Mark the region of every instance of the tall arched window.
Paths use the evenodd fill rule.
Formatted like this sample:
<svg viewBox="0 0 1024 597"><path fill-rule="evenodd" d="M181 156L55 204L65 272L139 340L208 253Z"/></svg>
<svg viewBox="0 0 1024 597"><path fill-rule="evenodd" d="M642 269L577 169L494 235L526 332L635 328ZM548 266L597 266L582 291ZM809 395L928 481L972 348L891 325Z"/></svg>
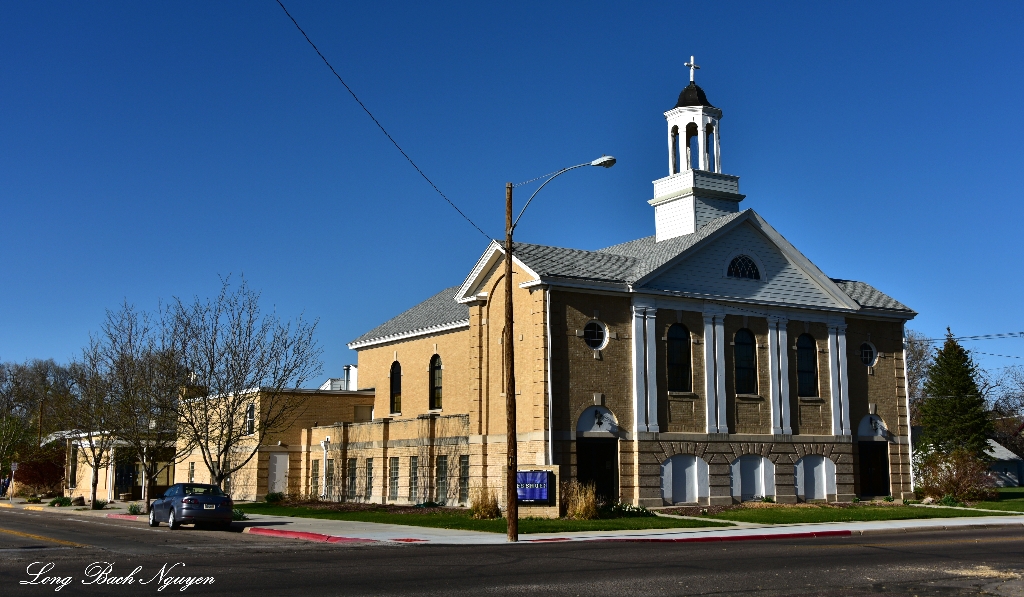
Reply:
<svg viewBox="0 0 1024 597"><path fill-rule="evenodd" d="M699 160L700 156L699 145L699 133L696 123L689 123L686 128L686 162L688 170L696 169L700 169L700 165Z"/></svg>
<svg viewBox="0 0 1024 597"><path fill-rule="evenodd" d="M715 143L714 141L715 133L713 125L709 124L707 126L705 139L707 151L706 150L707 158L707 171L715 171Z"/></svg>
<svg viewBox="0 0 1024 597"><path fill-rule="evenodd" d="M740 330L735 334L734 345L735 390L737 394L757 394L757 376L756 347L754 335L746 328Z"/></svg>
<svg viewBox="0 0 1024 597"><path fill-rule="evenodd" d="M669 328L667 335L667 391L692 392L691 359L691 344L689 331L684 325L676 323Z"/></svg>
<svg viewBox="0 0 1024 597"><path fill-rule="evenodd" d="M390 370L390 413L401 413L402 375L401 366L398 361L394 361Z"/></svg>
<svg viewBox="0 0 1024 597"><path fill-rule="evenodd" d="M817 352L815 339L810 335L805 333L799 336L796 343L797 353L798 397L815 397L819 396L817 369Z"/></svg>
<svg viewBox="0 0 1024 597"><path fill-rule="evenodd" d="M429 408L433 410L442 408L442 362L440 356L435 354L431 359L429 369L430 373L429 378L430 382L429 393Z"/></svg>

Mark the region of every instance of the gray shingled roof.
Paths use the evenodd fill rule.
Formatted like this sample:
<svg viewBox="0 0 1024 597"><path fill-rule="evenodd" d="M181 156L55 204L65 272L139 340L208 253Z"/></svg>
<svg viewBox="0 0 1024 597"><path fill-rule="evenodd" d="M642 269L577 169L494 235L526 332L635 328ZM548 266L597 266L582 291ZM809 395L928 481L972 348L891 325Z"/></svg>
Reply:
<svg viewBox="0 0 1024 597"><path fill-rule="evenodd" d="M469 305L457 303L454 298L461 285L448 288L444 290L353 340L351 344L408 333L462 321L469 321Z"/></svg>
<svg viewBox="0 0 1024 597"><path fill-rule="evenodd" d="M833 278L832 281L838 285L841 290L863 307L875 309L881 309L914 313L911 309L893 298L883 293L867 283L856 281L837 279Z"/></svg>
<svg viewBox="0 0 1024 597"><path fill-rule="evenodd" d="M711 220L694 233L658 242L651 236L592 251L523 243L515 243L515 255L533 271L543 277L555 277L609 283L632 284L641 279L751 210L745 210ZM403 334L468 320L468 305L455 302L454 296L461 286L456 286L444 290L423 302L353 340L352 344ZM852 299L865 308L915 313L911 309L866 283L839 279L831 279Z"/></svg>

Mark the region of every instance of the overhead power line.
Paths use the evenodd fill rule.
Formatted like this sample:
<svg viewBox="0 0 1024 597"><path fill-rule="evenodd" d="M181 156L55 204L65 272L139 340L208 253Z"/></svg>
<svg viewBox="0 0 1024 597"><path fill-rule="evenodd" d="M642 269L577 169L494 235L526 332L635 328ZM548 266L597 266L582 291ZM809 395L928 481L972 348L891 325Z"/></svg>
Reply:
<svg viewBox="0 0 1024 597"><path fill-rule="evenodd" d="M1024 338L1024 332L1011 332L1007 333L1002 333L971 336L954 337L951 339L958 341L991 340L995 339ZM931 343L938 342L943 342L948 338L934 338L922 340L922 342L927 342Z"/></svg>
<svg viewBox="0 0 1024 597"><path fill-rule="evenodd" d="M352 89L342 78L328 60L320 51L280 0L276 0L284 12L309 44L323 61L342 85L376 125L427 183L468 222L489 240L493 240L434 184L431 180L403 149L357 96Z"/></svg>

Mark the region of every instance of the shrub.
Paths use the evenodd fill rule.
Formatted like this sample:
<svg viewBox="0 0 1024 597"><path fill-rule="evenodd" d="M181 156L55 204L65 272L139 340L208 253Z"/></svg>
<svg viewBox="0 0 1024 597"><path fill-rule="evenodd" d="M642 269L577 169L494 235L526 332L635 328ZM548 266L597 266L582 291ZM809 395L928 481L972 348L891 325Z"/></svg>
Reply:
<svg viewBox="0 0 1024 597"><path fill-rule="evenodd" d="M144 510L141 504L137 503L132 503L128 505L127 510L128 514L135 515L140 515L144 514Z"/></svg>
<svg viewBox="0 0 1024 597"><path fill-rule="evenodd" d="M945 495L935 503L939 504L938 505L950 507L961 507L964 505L951 495Z"/></svg>
<svg viewBox="0 0 1024 597"><path fill-rule="evenodd" d="M894 498L892 495L888 495L883 498L883 501L888 502L894 502Z"/></svg>
<svg viewBox="0 0 1024 597"><path fill-rule="evenodd" d="M85 498L81 496L79 496L72 499L70 505L73 506L85 506Z"/></svg>
<svg viewBox="0 0 1024 597"><path fill-rule="evenodd" d="M49 506L54 507L67 507L72 505L72 499L68 497L57 497L49 502Z"/></svg>
<svg viewBox="0 0 1024 597"><path fill-rule="evenodd" d="M271 492L266 495L265 500L268 503L274 504L279 503L285 500L285 495L281 492Z"/></svg>
<svg viewBox="0 0 1024 597"><path fill-rule="evenodd" d="M26 502L32 504L38 504L42 501L40 497L36 496L31 496L27 498L26 497Z"/></svg>
<svg viewBox="0 0 1024 597"><path fill-rule="evenodd" d="M96 499L92 504L92 510L101 510L106 507L108 502L101 500Z"/></svg>
<svg viewBox="0 0 1024 597"><path fill-rule="evenodd" d="M243 511L239 509L233 509L232 515L232 519L236 521L243 521L248 520L247 514Z"/></svg>
<svg viewBox="0 0 1024 597"><path fill-rule="evenodd" d="M617 503L604 506L600 511L601 518L622 518L645 517L654 517L658 515L642 506L636 506L619 502Z"/></svg>
<svg viewBox="0 0 1024 597"><path fill-rule="evenodd" d="M958 502L995 499L996 495L993 480L989 474L987 462L971 452L964 450L955 450L949 453L930 452L919 452L915 459L915 472L918 478L918 487L925 496L944 499L947 495Z"/></svg>
<svg viewBox="0 0 1024 597"><path fill-rule="evenodd" d="M584 520L597 519L599 515L596 493L594 484L582 484L574 480L562 484L562 502L567 518Z"/></svg>
<svg viewBox="0 0 1024 597"><path fill-rule="evenodd" d="M481 519L496 519L502 516L495 493L491 490L485 487L481 487L474 492L471 503L471 509L474 518Z"/></svg>
<svg viewBox="0 0 1024 597"><path fill-rule="evenodd" d="M773 496L762 496L761 498L761 502L766 503L775 503L775 500Z"/></svg>
<svg viewBox="0 0 1024 597"><path fill-rule="evenodd" d="M429 500L415 505L415 507L420 508L432 508L443 507L443 504L442 504Z"/></svg>

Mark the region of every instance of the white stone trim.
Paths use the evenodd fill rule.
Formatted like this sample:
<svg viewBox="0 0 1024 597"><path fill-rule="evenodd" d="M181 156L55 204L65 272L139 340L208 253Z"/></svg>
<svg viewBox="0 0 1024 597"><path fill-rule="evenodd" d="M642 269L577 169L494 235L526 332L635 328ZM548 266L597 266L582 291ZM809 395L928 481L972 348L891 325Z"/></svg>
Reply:
<svg viewBox="0 0 1024 597"><path fill-rule="evenodd" d="M851 427L849 401L849 376L846 346L846 324L837 325L838 365L840 376L840 391L842 426L842 431L843 435L850 436L852 432Z"/></svg>
<svg viewBox="0 0 1024 597"><path fill-rule="evenodd" d="M397 341L463 328L469 328L469 320L467 319L409 331L356 342L352 342L346 345L350 349L356 350Z"/></svg>
<svg viewBox="0 0 1024 597"><path fill-rule="evenodd" d="M703 314L704 330L703 349L705 378L704 383L706 407L706 433L718 433L716 369L715 354L714 314Z"/></svg>
<svg viewBox="0 0 1024 597"><path fill-rule="evenodd" d="M779 322L777 317L768 317L768 348L770 383L769 392L770 416L772 423L772 434L782 434L781 413L781 391L779 345Z"/></svg>
<svg viewBox="0 0 1024 597"><path fill-rule="evenodd" d="M652 306L645 309L645 326L646 342L645 347L647 402L647 426L649 432L659 432L658 415L657 370L657 342L656 317L657 309Z"/></svg>
<svg viewBox="0 0 1024 597"><path fill-rule="evenodd" d="M472 291L476 289L478 282L483 274L490 271L505 254L504 246L493 239L483 254L476 263L473 269L455 295L455 300L460 303L472 302L478 299ZM520 268L532 281L539 280L540 276L513 254L513 263L518 264Z"/></svg>

